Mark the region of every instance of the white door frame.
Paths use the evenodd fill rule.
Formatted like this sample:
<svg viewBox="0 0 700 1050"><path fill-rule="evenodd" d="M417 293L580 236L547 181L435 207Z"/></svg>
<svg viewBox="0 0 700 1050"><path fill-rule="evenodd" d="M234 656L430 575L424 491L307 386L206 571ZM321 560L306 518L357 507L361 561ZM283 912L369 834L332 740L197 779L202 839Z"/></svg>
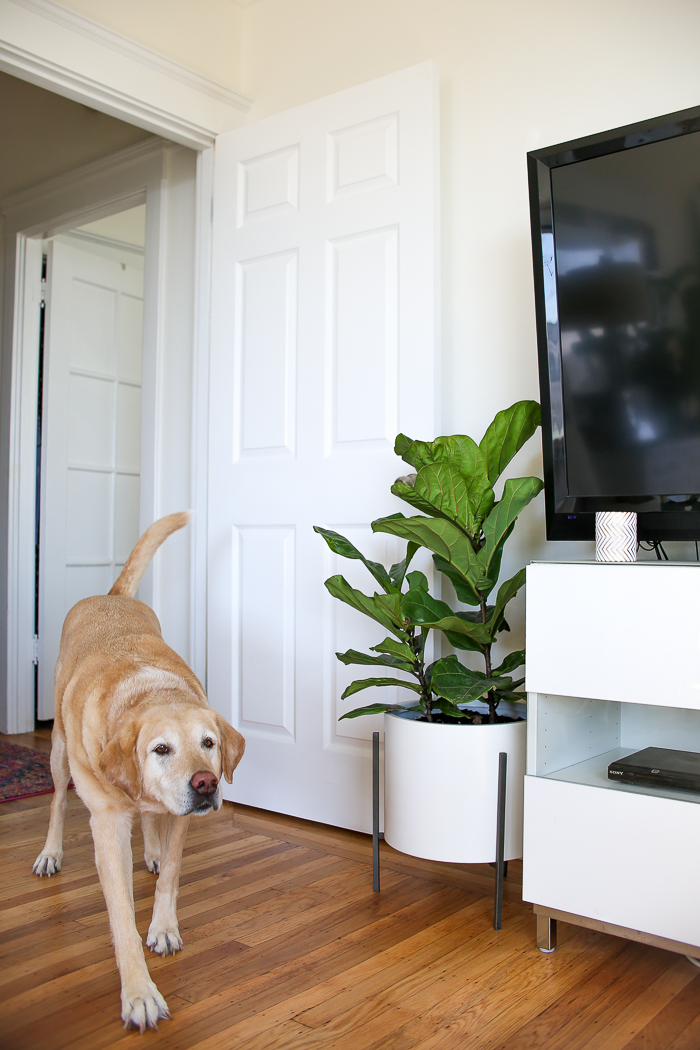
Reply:
<svg viewBox="0 0 700 1050"><path fill-rule="evenodd" d="M46 0L0 0L0 69L200 152L197 159L195 213L193 356L191 379L191 506L197 510L191 539L189 660L199 677L206 680L206 494L211 215L214 139L219 132L244 124L251 100L151 50ZM100 215L85 213L75 201L62 205L71 178L63 177L53 181L43 195L20 195L7 204L6 229L14 246L5 255L5 305L3 316L2 400L0 404L0 467L7 465L9 484L7 493L0 493L0 551L5 546L8 558L0 557L0 594L7 592L7 605L0 600L0 632L7 608L6 648L0 646L0 681L5 683L5 712L0 698L0 731L14 733L33 729L33 609L27 609L26 595L33 593L33 539L31 545L31 587L26 591L30 560L26 542L33 536L34 468L20 463L19 448L34 432L36 417L36 366L24 361L18 347L32 336L31 290L24 285L37 233L56 232ZM111 182L112 192L104 192L117 172L113 159L92 165L93 188L102 183L101 203L110 200L107 212L124 191ZM155 345L163 328L162 279L148 321L144 321L144 353L149 326ZM148 482L142 473L144 492L157 493L156 423L151 444L142 445L144 456L150 453ZM147 243L161 240L160 206L147 208ZM157 353L145 382L152 383L158 408ZM160 179L151 184L151 205L160 204ZM149 144L122 153L135 161L140 151L148 152ZM154 506L150 521L162 509Z"/></svg>

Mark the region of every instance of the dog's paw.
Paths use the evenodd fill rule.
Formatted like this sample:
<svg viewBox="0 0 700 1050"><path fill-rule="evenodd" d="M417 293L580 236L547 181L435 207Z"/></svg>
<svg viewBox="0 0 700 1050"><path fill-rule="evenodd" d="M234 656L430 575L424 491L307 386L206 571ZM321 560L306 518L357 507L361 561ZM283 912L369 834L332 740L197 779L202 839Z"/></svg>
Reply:
<svg viewBox="0 0 700 1050"><path fill-rule="evenodd" d="M151 951L162 956L174 954L183 948L183 941L176 926L162 931L159 931L152 928L149 930L146 942Z"/></svg>
<svg viewBox="0 0 700 1050"><path fill-rule="evenodd" d="M61 868L62 855L53 855L42 852L37 858L33 866L33 872L40 877L47 876L49 877L59 872Z"/></svg>
<svg viewBox="0 0 700 1050"><path fill-rule="evenodd" d="M158 1029L158 1019L167 1019L171 1017L167 1004L155 985L149 981L147 985L142 988L122 992L122 1008L121 1015L125 1030L135 1026L142 1034L146 1027Z"/></svg>
<svg viewBox="0 0 700 1050"><path fill-rule="evenodd" d="M144 854L144 859L147 869L152 873L158 875L160 872L160 857L152 857Z"/></svg>

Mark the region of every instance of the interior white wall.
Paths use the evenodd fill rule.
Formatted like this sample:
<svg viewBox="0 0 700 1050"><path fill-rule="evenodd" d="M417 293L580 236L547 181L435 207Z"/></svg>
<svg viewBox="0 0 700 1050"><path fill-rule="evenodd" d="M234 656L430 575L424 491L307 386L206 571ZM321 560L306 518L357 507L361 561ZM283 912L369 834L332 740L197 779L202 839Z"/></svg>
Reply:
<svg viewBox="0 0 700 1050"><path fill-rule="evenodd" d="M240 91L242 34L244 10L233 0L119 0L63 0L62 6L162 54L236 91Z"/></svg>

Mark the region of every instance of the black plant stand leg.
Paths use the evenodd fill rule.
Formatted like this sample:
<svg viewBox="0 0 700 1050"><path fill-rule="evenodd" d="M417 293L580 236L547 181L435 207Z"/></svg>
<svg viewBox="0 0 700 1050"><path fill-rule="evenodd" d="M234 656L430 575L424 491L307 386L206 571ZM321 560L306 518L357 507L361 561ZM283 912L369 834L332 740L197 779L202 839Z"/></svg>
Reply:
<svg viewBox="0 0 700 1050"><path fill-rule="evenodd" d="M496 878L493 928L501 931L502 925L503 883L505 872L504 854L505 850L505 825L507 754L502 752L499 755L496 842Z"/></svg>
<svg viewBox="0 0 700 1050"><path fill-rule="evenodd" d="M372 743L372 766L373 788L373 891L376 893L380 892L380 867L379 844L380 839L379 824L379 808L380 794L379 771L379 733L374 731Z"/></svg>

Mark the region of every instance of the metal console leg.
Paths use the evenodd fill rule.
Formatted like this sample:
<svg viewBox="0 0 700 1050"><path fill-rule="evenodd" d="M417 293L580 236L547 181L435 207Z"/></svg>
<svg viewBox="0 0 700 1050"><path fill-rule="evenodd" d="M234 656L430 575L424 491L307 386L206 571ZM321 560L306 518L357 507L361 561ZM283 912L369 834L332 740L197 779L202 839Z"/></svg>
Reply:
<svg viewBox="0 0 700 1050"><path fill-rule="evenodd" d="M540 951L544 953L552 953L556 949L557 943L557 921L545 915L537 914L536 919L536 928L537 946Z"/></svg>
<svg viewBox="0 0 700 1050"><path fill-rule="evenodd" d="M380 794L379 771L379 733L374 731L372 742L372 765L373 787L373 892L380 892L380 868L379 845L380 838L379 825L379 806Z"/></svg>
<svg viewBox="0 0 700 1050"><path fill-rule="evenodd" d="M505 825L506 791L507 753L501 752L499 756L497 817L496 840L496 879L493 928L499 931L502 927L503 882L505 871L504 853L505 849Z"/></svg>

